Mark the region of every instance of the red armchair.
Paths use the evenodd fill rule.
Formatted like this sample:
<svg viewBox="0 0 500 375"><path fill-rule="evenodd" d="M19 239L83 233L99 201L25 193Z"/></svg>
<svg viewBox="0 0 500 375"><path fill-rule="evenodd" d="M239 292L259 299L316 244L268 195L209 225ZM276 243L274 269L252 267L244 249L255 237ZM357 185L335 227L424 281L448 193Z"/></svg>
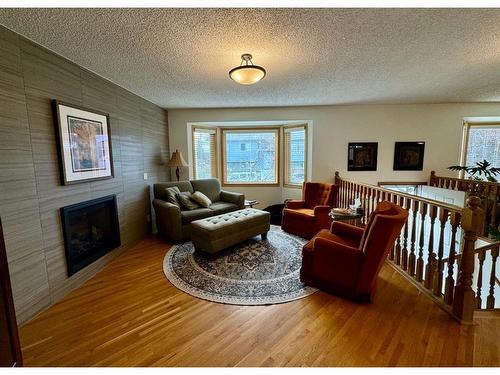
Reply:
<svg viewBox="0 0 500 375"><path fill-rule="evenodd" d="M311 238L322 229L329 229L332 219L327 215L336 204L338 191L338 186L325 183L320 183L304 182L302 192L302 200L291 200L287 202L283 211L282 224L282 229L287 232L298 235L307 239Z"/></svg>
<svg viewBox="0 0 500 375"><path fill-rule="evenodd" d="M338 294L358 300L371 300L378 274L382 265L401 230L408 216L408 211L392 203L384 201L378 204L377 208L371 215L366 228L360 228L334 220L331 226L331 230L322 230L303 247L303 256L299 279L306 284L334 294Z"/></svg>

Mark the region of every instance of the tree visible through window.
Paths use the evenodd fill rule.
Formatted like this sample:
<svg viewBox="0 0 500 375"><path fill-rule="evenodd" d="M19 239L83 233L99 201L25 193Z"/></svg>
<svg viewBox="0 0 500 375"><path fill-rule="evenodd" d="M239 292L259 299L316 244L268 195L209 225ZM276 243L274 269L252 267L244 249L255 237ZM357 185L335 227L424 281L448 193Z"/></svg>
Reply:
<svg viewBox="0 0 500 375"><path fill-rule="evenodd" d="M489 161L494 167L500 167L500 124L484 125L477 125L469 124L467 144L466 154L465 156L464 165L475 165L475 163L485 160Z"/></svg>
<svg viewBox="0 0 500 375"><path fill-rule="evenodd" d="M223 129L224 179L224 183L229 184L278 184L278 158L277 154L278 134L278 130L274 129L250 130L235 130Z"/></svg>

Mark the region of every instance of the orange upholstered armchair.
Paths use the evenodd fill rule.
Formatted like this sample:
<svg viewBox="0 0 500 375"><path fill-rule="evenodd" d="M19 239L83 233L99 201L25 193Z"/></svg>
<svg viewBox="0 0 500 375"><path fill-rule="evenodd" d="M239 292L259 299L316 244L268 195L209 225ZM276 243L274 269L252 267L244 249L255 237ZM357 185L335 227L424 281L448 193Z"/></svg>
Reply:
<svg viewBox="0 0 500 375"><path fill-rule="evenodd" d="M326 229L330 227L331 223L331 218L327 215L336 204L338 191L338 186L325 183L320 183L304 182L302 192L302 200L291 200L287 202L283 211L282 224L282 229L287 232L298 235L307 239L311 238L322 229Z"/></svg>
<svg viewBox="0 0 500 375"><path fill-rule="evenodd" d="M360 228L337 221L333 222L330 231L322 230L303 247L303 256L300 277L301 281L308 285L333 293L359 300L371 300L377 276L387 255L399 235L408 215L406 210L392 203L384 201L378 204L376 209L371 215L366 228Z"/></svg>

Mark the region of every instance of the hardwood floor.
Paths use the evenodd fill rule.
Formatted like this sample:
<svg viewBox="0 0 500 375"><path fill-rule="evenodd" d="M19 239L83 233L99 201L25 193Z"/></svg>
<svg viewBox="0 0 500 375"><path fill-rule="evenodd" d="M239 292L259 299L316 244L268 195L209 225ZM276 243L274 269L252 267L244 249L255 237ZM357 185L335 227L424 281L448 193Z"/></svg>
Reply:
<svg viewBox="0 0 500 375"><path fill-rule="evenodd" d="M20 332L25 366L443 366L500 365L500 316L481 312L474 326L461 326L418 291L389 266L382 268L374 304L360 305L320 292L306 298L285 304L265 306L239 306L218 304L198 299L179 291L168 282L162 271L162 262L169 245L155 237L151 237L113 261L91 280L21 328Z"/></svg>

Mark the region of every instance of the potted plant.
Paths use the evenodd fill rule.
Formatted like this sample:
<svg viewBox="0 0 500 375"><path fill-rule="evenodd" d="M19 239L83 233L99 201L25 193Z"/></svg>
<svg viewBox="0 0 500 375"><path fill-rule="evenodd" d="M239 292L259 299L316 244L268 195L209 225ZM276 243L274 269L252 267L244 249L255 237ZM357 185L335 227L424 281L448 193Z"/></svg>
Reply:
<svg viewBox="0 0 500 375"><path fill-rule="evenodd" d="M470 175L470 179L482 181L485 179L490 182L497 182L496 176L500 173L500 168L493 167L491 163L486 160L481 161L483 162L476 162L474 166L461 166L457 165L448 167L448 169L455 171L464 171Z"/></svg>

